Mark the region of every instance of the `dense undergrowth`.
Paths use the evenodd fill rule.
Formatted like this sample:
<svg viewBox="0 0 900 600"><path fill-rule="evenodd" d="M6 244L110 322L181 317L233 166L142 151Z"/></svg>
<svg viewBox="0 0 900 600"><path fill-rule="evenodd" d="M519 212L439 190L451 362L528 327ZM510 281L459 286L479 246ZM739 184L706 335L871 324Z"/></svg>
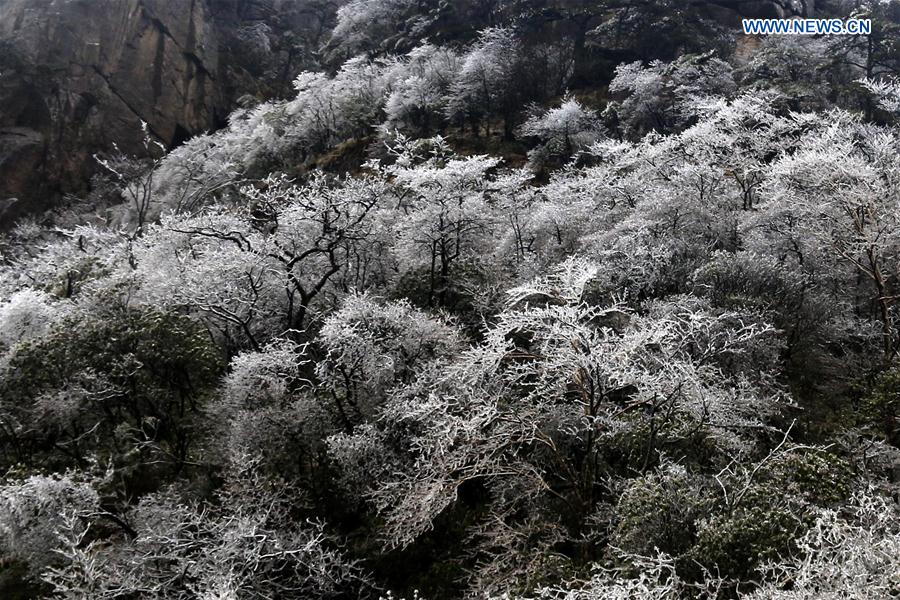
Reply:
<svg viewBox="0 0 900 600"><path fill-rule="evenodd" d="M771 39L740 65L721 52L686 52L665 62L625 62L609 82L568 91L578 71L577 52L550 36L528 37L520 25L474 31L463 43L405 41L394 55L375 45L347 10L339 19L331 51L357 54L335 72L301 74L296 97L237 111L226 129L196 138L158 158L98 157L108 173L90 201L20 225L4 237L0 288L0 469L0 584L11 597L217 599L385 596L533 598L890 598L900 593L900 509L897 504L900 322L900 130L895 123L899 96L886 68L869 72L837 59L860 51L843 41ZM404 3L370 2L383 18ZM717 46L708 39L691 38L700 51Z"/></svg>

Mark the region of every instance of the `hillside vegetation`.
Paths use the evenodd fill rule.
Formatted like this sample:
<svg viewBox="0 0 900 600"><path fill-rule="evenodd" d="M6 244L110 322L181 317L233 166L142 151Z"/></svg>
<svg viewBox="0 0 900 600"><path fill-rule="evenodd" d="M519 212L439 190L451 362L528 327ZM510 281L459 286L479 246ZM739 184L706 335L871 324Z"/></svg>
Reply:
<svg viewBox="0 0 900 600"><path fill-rule="evenodd" d="M102 172L90 195L20 224L0 239L0 596L14 598L217 600L328 598L659 599L872 599L900 597L900 82L900 2L819 2L821 14L872 16L875 31L869 37L771 37L735 57L736 31L706 4L669 1L432 2L357 0L337 7L334 30L321 52L323 69L298 75L291 98L249 104L230 115L227 126L167 150L146 130L143 155L110 150L95 157Z"/></svg>

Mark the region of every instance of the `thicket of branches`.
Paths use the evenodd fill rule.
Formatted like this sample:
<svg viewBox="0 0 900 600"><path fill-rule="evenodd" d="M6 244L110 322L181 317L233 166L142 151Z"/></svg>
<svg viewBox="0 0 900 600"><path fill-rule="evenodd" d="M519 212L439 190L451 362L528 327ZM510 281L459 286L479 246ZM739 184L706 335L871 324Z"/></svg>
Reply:
<svg viewBox="0 0 900 600"><path fill-rule="evenodd" d="M296 97L239 110L224 130L197 137L162 158L99 157L110 176L102 190L121 201L103 221L70 211L23 223L4 236L0 296L0 588L24 597L213 599L419 596L426 598L886 598L900 595L900 424L900 117L891 3L855 3L883 19L873 39L769 39L743 64L718 51L713 39L692 37L698 51L640 61L653 15L671 3L582 2L528 3L449 3L482 28L448 40L429 34L466 21L443 4L430 12L411 1L351 2L339 11L329 51L352 54L334 73L304 73L295 81ZM588 47L618 48L603 37L615 30L632 55L616 68L606 96L575 86ZM583 30L568 43L548 24L542 37L526 25L559 21ZM671 13L689 21L694 7ZM356 163L335 174L340 159Z"/></svg>

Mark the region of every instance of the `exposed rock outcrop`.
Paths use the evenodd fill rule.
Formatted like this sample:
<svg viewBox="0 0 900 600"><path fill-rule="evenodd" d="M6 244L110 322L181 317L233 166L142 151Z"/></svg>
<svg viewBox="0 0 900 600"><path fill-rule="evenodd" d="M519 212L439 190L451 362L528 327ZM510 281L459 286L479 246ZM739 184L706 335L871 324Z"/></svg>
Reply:
<svg viewBox="0 0 900 600"><path fill-rule="evenodd" d="M96 165L91 156L116 142L123 150L137 152L141 149L141 121L145 121L155 138L172 147L192 135L221 125L239 95L270 96L285 92L297 71L310 65L310 55L304 49L315 41L308 32L317 26L324 29L331 13L327 7L317 10L317 4L282 0L0 0L0 202L0 227L25 209L38 210L66 192L83 192Z"/></svg>
<svg viewBox="0 0 900 600"><path fill-rule="evenodd" d="M30 204L65 190L77 190L86 177L92 153L117 141L127 150L135 149L141 138L140 120L146 121L152 133L166 143L174 143L194 132L213 126L226 112L226 102L216 81L218 66L218 39L204 0L5 0L0 3L0 36L5 42L0 75L0 174L0 197L16 196Z"/></svg>

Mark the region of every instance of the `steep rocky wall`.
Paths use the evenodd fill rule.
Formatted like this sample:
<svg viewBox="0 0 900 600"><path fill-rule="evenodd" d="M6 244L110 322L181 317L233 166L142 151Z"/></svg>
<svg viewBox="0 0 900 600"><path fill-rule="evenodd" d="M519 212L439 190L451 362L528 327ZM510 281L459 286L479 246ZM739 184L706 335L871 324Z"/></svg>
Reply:
<svg viewBox="0 0 900 600"><path fill-rule="evenodd" d="M216 80L219 45L205 0L0 0L0 37L5 43L0 69L0 198L17 197L31 205L64 190L77 191L83 184L93 152L117 142L126 150L138 150L141 120L146 121L153 134L167 144L214 125L224 114L226 105Z"/></svg>
<svg viewBox="0 0 900 600"><path fill-rule="evenodd" d="M176 145L191 135L220 126L240 95L249 94L262 97L284 94L297 71L313 65L307 49L330 23L333 5L315 0L0 0L0 227L24 211L40 210L65 193L83 193L96 164L92 155L117 143L124 151L141 152L141 121L146 122L153 135L168 146Z"/></svg>

